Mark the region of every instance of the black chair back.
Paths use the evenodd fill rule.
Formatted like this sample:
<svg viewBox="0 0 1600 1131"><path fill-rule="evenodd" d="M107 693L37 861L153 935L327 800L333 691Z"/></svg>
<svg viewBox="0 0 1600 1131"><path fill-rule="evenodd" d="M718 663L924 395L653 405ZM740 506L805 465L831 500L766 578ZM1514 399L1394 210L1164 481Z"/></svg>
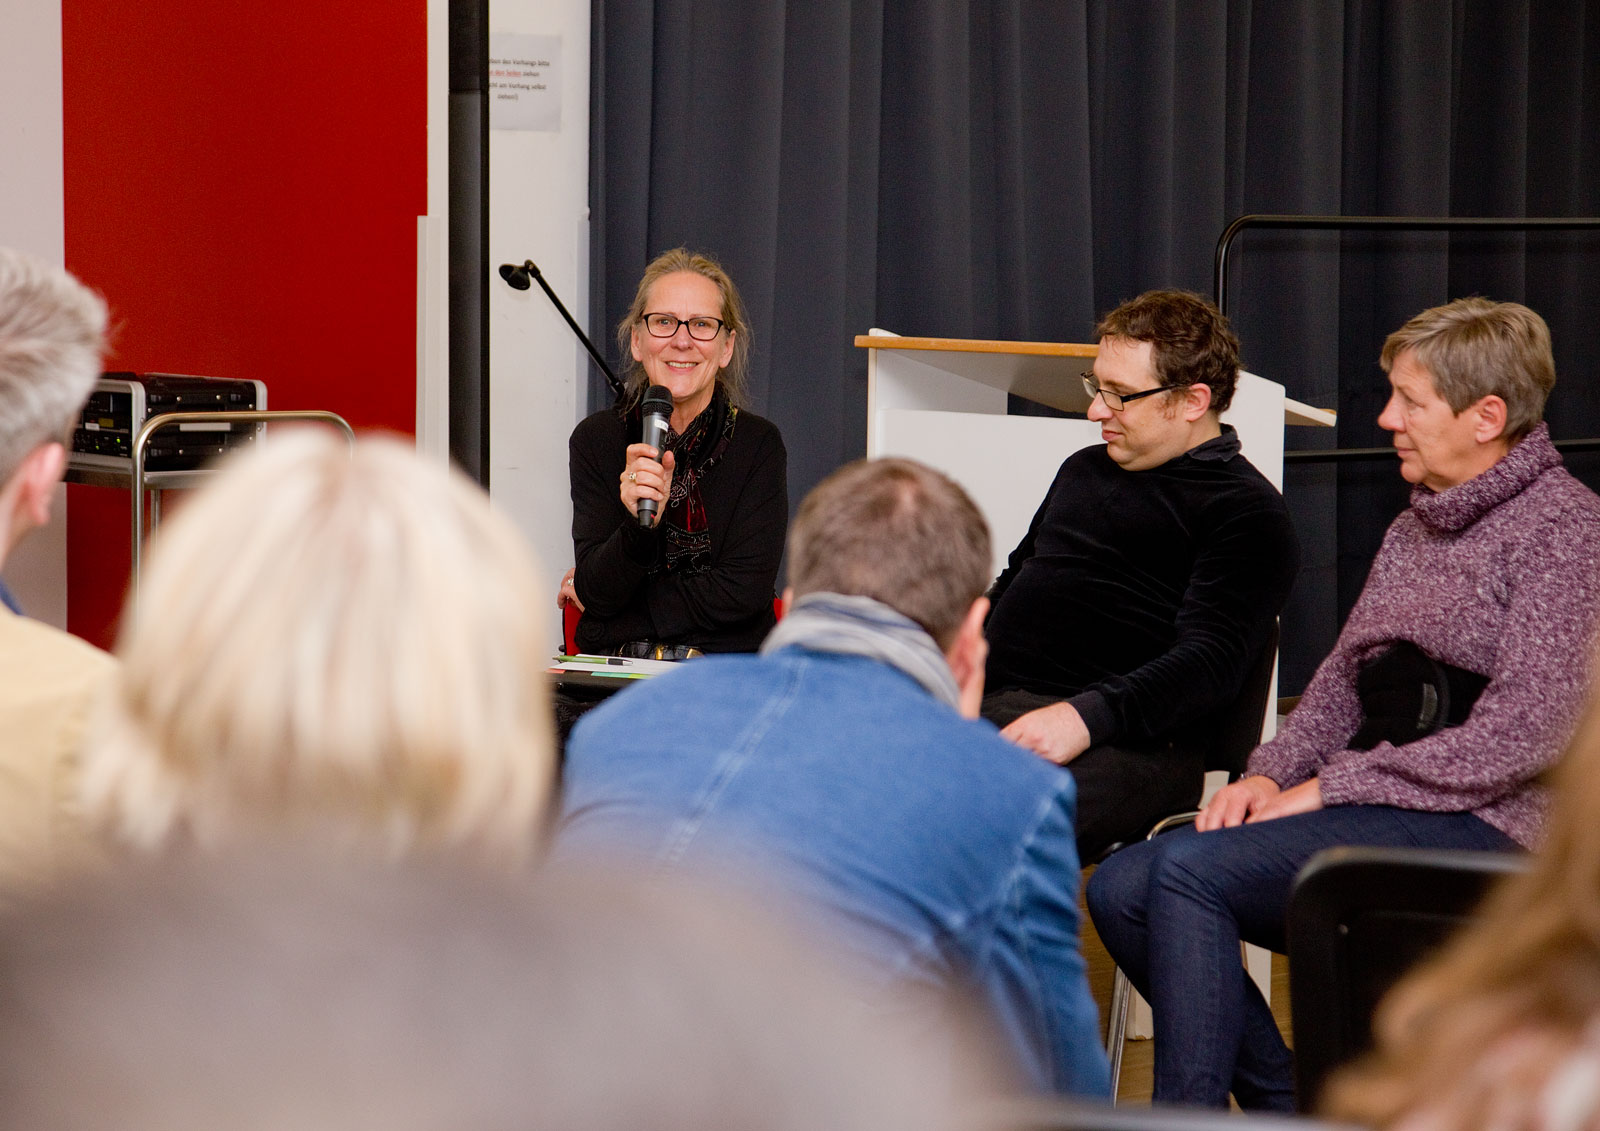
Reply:
<svg viewBox="0 0 1600 1131"><path fill-rule="evenodd" d="M1270 636L1251 664L1238 697L1219 720L1216 740L1206 760L1206 770L1227 770L1230 780L1236 780L1244 771L1249 755L1260 742L1279 642L1279 625L1274 620Z"/></svg>
<svg viewBox="0 0 1600 1131"><path fill-rule="evenodd" d="M1492 882L1527 869L1528 858L1519 854L1399 848L1343 847L1320 851L1302 869L1292 890L1287 918L1291 1010L1295 1049L1297 1103L1301 1111L1313 1111L1328 1074L1370 1047L1372 1016L1380 998L1402 975L1471 919Z"/></svg>

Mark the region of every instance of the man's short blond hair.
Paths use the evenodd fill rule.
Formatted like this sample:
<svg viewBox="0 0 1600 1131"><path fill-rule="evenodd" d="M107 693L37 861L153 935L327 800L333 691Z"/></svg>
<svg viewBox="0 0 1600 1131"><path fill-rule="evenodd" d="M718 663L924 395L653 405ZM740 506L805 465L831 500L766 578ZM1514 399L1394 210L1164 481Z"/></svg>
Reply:
<svg viewBox="0 0 1600 1131"><path fill-rule="evenodd" d="M29 453L44 443L66 440L100 373L108 316L105 302L66 271L18 251L0 247L0 485L9 480Z"/></svg>
<svg viewBox="0 0 1600 1131"><path fill-rule="evenodd" d="M973 602L985 591L990 580L991 546L988 527L980 511L959 485L939 472L907 458L854 461L828 476L801 503L789 540L788 576L796 597L819 591L870 597L898 611L923 627L943 647L948 647Z"/></svg>
<svg viewBox="0 0 1600 1131"><path fill-rule="evenodd" d="M1524 305L1470 297L1423 311L1386 338L1381 357L1381 368L1387 373L1401 353L1410 350L1416 362L1432 375L1436 391L1457 415L1490 394L1498 396L1506 403L1507 415L1504 437L1515 443L1540 423L1546 401L1556 379L1550 333L1543 317Z"/></svg>
<svg viewBox="0 0 1600 1131"><path fill-rule="evenodd" d="M398 851L424 845L465 846L486 856L517 860L534 847L551 791L554 759L546 669L551 651L539 574L523 539L477 487L392 439L365 439L353 449L328 431L307 430L268 437L258 451L238 457L182 507L156 538L140 596L118 644L124 668L85 765L86 806L115 839L152 849L177 836L215 845L254 829L315 824Z"/></svg>

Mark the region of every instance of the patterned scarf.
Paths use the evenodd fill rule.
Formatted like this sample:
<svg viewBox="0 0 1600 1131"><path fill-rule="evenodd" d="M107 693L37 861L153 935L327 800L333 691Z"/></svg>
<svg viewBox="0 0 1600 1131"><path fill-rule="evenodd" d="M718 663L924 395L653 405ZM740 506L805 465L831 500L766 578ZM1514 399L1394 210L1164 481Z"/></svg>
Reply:
<svg viewBox="0 0 1600 1131"><path fill-rule="evenodd" d="M675 466L669 499L661 517L664 552L650 573L668 572L689 575L703 572L710 567L710 528L701 488L703 477L720 461L733 437L738 413L718 386L709 405L680 434L669 427L663 449L674 452ZM629 413L630 434L638 435L640 428L639 411L636 407Z"/></svg>

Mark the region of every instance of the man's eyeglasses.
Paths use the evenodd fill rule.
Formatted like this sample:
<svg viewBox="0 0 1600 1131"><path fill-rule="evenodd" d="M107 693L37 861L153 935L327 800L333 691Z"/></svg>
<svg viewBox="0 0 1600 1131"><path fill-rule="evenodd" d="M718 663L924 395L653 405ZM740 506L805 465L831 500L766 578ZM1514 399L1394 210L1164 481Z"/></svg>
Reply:
<svg viewBox="0 0 1600 1131"><path fill-rule="evenodd" d="M1084 387L1092 401L1097 395L1103 400L1107 408L1114 412L1121 412L1128 403L1146 397L1171 390L1175 386L1165 385L1154 389L1126 394L1120 394L1101 387L1091 370L1080 374Z"/></svg>
<svg viewBox="0 0 1600 1131"><path fill-rule="evenodd" d="M675 335L680 325L687 327L690 338L701 341L712 341L726 324L721 319L708 316L696 316L686 319L679 319L667 313L647 313L642 316L647 332L652 336L659 338L669 338Z"/></svg>

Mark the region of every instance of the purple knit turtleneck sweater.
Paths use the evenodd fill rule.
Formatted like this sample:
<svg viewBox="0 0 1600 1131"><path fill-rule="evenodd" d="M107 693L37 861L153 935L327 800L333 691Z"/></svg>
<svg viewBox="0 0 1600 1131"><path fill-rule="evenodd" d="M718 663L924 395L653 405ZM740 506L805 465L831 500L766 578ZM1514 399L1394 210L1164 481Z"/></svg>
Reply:
<svg viewBox="0 0 1600 1131"><path fill-rule="evenodd" d="M1324 806L1373 804L1436 812L1470 811L1530 849L1542 836L1547 798L1535 780L1565 749L1587 696L1600 604L1600 499L1565 471L1542 423L1488 471L1440 493L1414 488L1411 505L1390 527L1361 594L1330 656L1322 663L1279 736L1253 752L1248 771L1269 777L1285 788L1317 776ZM1360 664L1397 640L1409 640L1441 661L1491 677L1465 724L1399 747L1384 742L1364 752L1344 748L1362 720L1355 689Z"/></svg>

